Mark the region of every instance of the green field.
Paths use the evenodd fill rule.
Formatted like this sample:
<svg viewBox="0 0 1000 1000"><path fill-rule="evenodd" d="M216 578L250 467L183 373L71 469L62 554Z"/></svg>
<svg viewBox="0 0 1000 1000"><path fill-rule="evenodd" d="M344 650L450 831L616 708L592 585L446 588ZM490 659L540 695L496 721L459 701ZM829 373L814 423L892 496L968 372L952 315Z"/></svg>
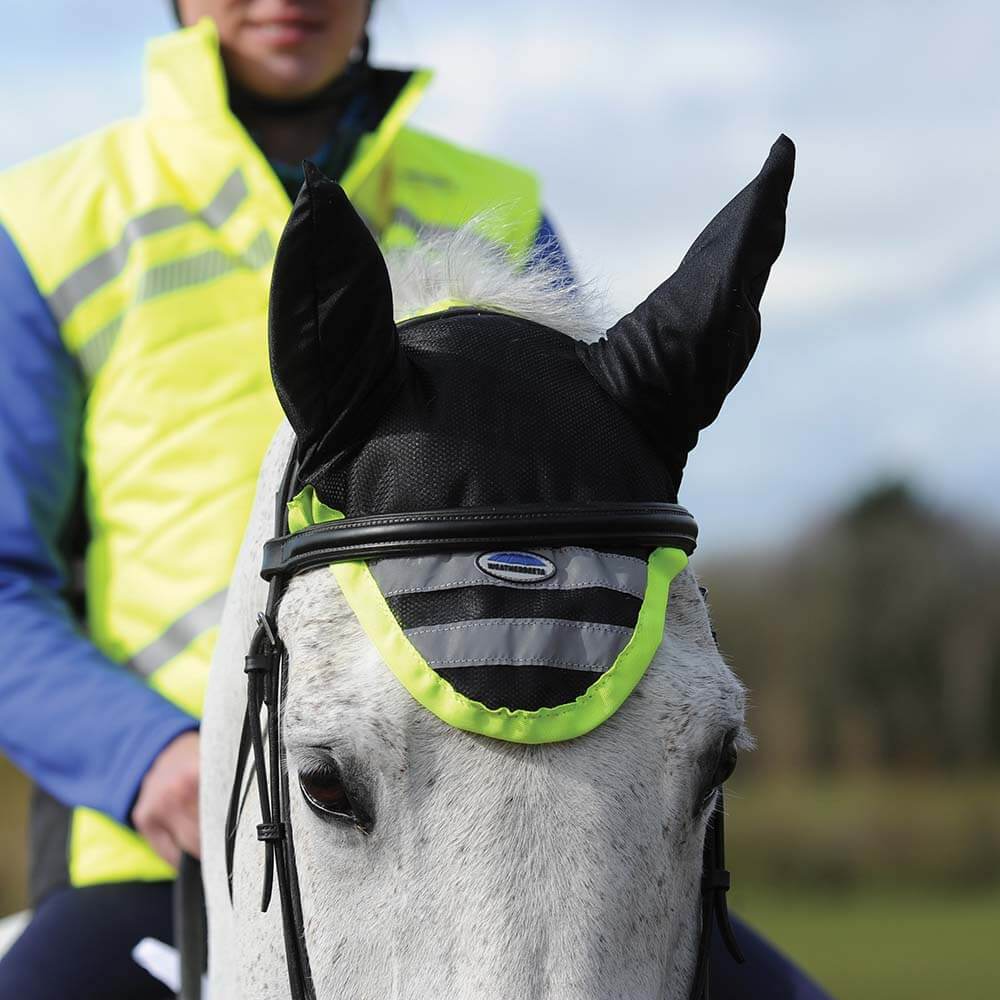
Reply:
<svg viewBox="0 0 1000 1000"><path fill-rule="evenodd" d="M776 893L746 885L733 893L733 909L779 945L839 1000L994 1000L1000 995L1000 891L977 894L910 893L899 890L835 892L814 890Z"/></svg>
<svg viewBox="0 0 1000 1000"><path fill-rule="evenodd" d="M727 800L728 861L734 876L732 908L775 942L841 1000L1000 1000L1000 777L995 772L964 775L903 774L735 776Z"/></svg>

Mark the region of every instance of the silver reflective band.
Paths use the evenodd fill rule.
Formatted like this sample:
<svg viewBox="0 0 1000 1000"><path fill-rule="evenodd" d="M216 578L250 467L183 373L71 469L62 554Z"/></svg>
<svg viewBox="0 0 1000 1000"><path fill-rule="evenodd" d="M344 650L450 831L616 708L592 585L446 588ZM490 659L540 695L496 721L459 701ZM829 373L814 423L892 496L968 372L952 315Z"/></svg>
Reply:
<svg viewBox="0 0 1000 1000"><path fill-rule="evenodd" d="M534 582L507 581L483 572L477 565L478 552L388 559L372 562L369 567L383 595L387 598L413 593L421 593L473 586L497 586L520 589L569 590L603 588L630 595L641 600L645 594L647 567L645 560L578 547L537 548L532 551L552 562L556 568L555 575L548 579Z"/></svg>
<svg viewBox="0 0 1000 1000"><path fill-rule="evenodd" d="M126 664L127 668L143 676L148 677L183 651L200 635L220 622L225 601L227 590L223 589L209 597L172 623L158 638L131 657Z"/></svg>
<svg viewBox="0 0 1000 1000"><path fill-rule="evenodd" d="M228 177L212 200L199 212L193 213L179 205L169 205L150 210L128 221L117 244L93 258L68 276L47 298L48 305L59 324L63 323L78 305L120 274L125 268L132 245L142 238L172 229L193 221L200 220L213 229L221 227L232 215L249 192L241 171L237 169Z"/></svg>
<svg viewBox="0 0 1000 1000"><path fill-rule="evenodd" d="M634 630L625 627L556 619L485 619L409 629L404 634L432 668L485 665L536 665L601 673L608 669L631 638Z"/></svg>
<svg viewBox="0 0 1000 1000"><path fill-rule="evenodd" d="M85 375L90 379L94 377L107 358L118 336L124 321L124 314L119 314L93 334L80 349L78 353L78 359Z"/></svg>
<svg viewBox="0 0 1000 1000"><path fill-rule="evenodd" d="M216 249L207 250L193 255L168 261L149 269L141 277L133 305L137 305L173 291L208 282L233 271L246 268L255 269L271 259L273 248L267 231L260 231L245 253L239 256L232 256Z"/></svg>
<svg viewBox="0 0 1000 1000"><path fill-rule="evenodd" d="M401 205L395 208L390 224L397 224L423 234L434 236L449 234L455 232L455 228L429 223L421 220L409 210Z"/></svg>
<svg viewBox="0 0 1000 1000"><path fill-rule="evenodd" d="M198 217L211 228L217 229L222 227L240 205L249 192L245 179L241 171L237 168L226 180L211 201L198 213Z"/></svg>
<svg viewBox="0 0 1000 1000"><path fill-rule="evenodd" d="M231 256L217 249L213 249L169 261L151 268L141 275L135 297L129 309L168 293L205 283L241 269L257 270L273 259L274 247L267 230L261 230L244 253L239 256ZM81 367L88 378L93 379L110 354L124 321L124 312L94 333L78 352Z"/></svg>

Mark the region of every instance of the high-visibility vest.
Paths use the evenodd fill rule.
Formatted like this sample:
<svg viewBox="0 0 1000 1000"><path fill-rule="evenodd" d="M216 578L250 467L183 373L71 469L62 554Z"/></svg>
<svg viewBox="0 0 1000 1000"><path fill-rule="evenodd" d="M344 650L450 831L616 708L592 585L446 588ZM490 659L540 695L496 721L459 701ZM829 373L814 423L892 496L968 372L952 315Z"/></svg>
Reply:
<svg viewBox="0 0 1000 1000"><path fill-rule="evenodd" d="M144 112L0 175L0 220L14 240L88 384L82 436L86 509L91 535L86 558L87 626L98 647L188 711L199 715L225 593L251 506L259 465L281 417L266 359L266 313L272 256L290 209L289 198L265 158L229 109L216 28L208 21L153 41L147 50ZM421 229L453 229L478 216L488 235L520 254L528 254L540 220L539 186L532 174L406 127L406 121L430 81L429 72L413 72L376 131L363 137L340 182L385 247L411 244ZM172 871L137 834L93 810L75 809L69 828L69 879L75 885L121 880L170 878Z"/></svg>

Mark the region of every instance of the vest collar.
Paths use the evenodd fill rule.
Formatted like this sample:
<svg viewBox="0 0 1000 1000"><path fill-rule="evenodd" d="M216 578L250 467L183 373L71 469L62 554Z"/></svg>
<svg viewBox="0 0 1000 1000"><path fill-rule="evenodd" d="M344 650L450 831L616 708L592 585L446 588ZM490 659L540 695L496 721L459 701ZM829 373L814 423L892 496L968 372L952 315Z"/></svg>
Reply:
<svg viewBox="0 0 1000 1000"><path fill-rule="evenodd" d="M197 153L198 141L178 141L196 124L219 136L230 135L236 148L243 147L242 162L254 191L269 192L268 201L273 211L276 238L290 208L287 195L267 161L229 107L227 82L221 56L217 27L211 19L203 18L198 24L151 40L147 46L144 79L146 116L171 130L176 138L171 145L172 166L184 184L192 187L194 204L204 200L204 167ZM387 153L411 116L433 78L430 70L415 70L373 133L366 136L357 155L345 172L340 183L352 198L375 172L387 169Z"/></svg>
<svg viewBox="0 0 1000 1000"><path fill-rule="evenodd" d="M195 26L175 31L149 41L146 51L144 89L147 112L154 117L178 119L219 117L229 115L228 92L219 46L219 38L215 23L210 18L203 18Z"/></svg>
<svg viewBox="0 0 1000 1000"><path fill-rule="evenodd" d="M231 117L228 98L228 88L220 50L218 31L214 21L206 17L191 27L178 30L151 40L147 45L145 65L144 90L147 113L156 118L181 119ZM382 139L378 144L383 152L411 115L431 80L432 74L426 70L417 70L386 115L376 133Z"/></svg>

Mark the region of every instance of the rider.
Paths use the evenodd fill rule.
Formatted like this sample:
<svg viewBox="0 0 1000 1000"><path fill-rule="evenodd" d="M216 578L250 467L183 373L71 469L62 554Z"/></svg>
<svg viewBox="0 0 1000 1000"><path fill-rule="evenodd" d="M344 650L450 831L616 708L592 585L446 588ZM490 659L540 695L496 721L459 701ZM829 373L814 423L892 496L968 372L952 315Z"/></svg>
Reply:
<svg viewBox="0 0 1000 1000"><path fill-rule="evenodd" d="M367 63L369 0L179 0L177 15L187 28L153 42L146 57L146 111L9 172L0 179L0 323L5 341L0 380L0 617L5 638L0 684L0 748L39 784L32 824L33 925L0 965L0 995L14 997L156 996L160 989L129 961L129 949L143 934L169 939L169 884L180 850L198 854L198 715L224 593L254 492L256 471L280 418L267 363L265 317L271 259L308 157L341 182L385 247L411 244L421 228L446 231L489 212L482 228L518 255L559 254L531 173L411 129L406 122L428 83L428 73L374 69ZM78 630L69 605L86 582L85 634ZM82 555L83 580L72 580L73 557Z"/></svg>
<svg viewBox="0 0 1000 1000"><path fill-rule="evenodd" d="M411 129L405 123L428 81L427 73L373 69L367 61L368 0L178 0L177 17L187 28L151 43L146 61L146 108L142 115L83 138L0 177L0 323L5 345L0 371L0 622L5 638L0 685L0 749L38 783L32 822L32 924L0 964L0 995L23 999L167 996L128 956L144 935L170 940L170 882L180 850L198 854L198 714L224 593L252 499L257 468L280 416L266 365L265 318L270 264L307 156L342 184L385 248L413 243L421 229L451 230L472 219L523 259L543 253L566 271L567 265L540 207L538 186L531 173Z"/></svg>

